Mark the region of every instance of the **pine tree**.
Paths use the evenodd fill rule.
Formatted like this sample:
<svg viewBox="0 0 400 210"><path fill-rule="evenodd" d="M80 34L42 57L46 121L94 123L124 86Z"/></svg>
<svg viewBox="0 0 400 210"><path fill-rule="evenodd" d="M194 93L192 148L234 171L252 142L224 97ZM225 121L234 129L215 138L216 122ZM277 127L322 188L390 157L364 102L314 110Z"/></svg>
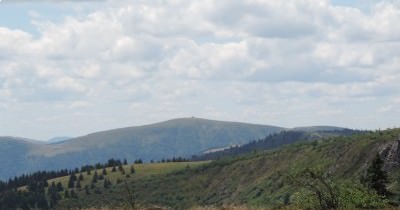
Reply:
<svg viewBox="0 0 400 210"><path fill-rule="evenodd" d="M70 194L71 196L71 198L78 198L78 196L74 190L71 190Z"/></svg>
<svg viewBox="0 0 400 210"><path fill-rule="evenodd" d="M82 174L81 172L78 178L79 181L83 181L84 180L84 176Z"/></svg>
<svg viewBox="0 0 400 210"><path fill-rule="evenodd" d="M142 159L138 159L133 162L136 164L142 164L143 162L143 160Z"/></svg>
<svg viewBox="0 0 400 210"><path fill-rule="evenodd" d="M81 189L81 184L79 179L76 184L76 188L79 189Z"/></svg>
<svg viewBox="0 0 400 210"><path fill-rule="evenodd" d="M74 188L75 184L74 182L75 180L74 176L71 175L68 182L68 188Z"/></svg>
<svg viewBox="0 0 400 210"><path fill-rule="evenodd" d="M50 206L51 207L53 208L61 198L62 197L58 194L58 190L54 182L53 181L51 185L48 189L48 192L47 193L49 198Z"/></svg>
<svg viewBox="0 0 400 210"><path fill-rule="evenodd" d="M77 177L75 173L73 173L70 175L70 179L72 179L74 181L78 180L77 179Z"/></svg>
<svg viewBox="0 0 400 210"><path fill-rule="evenodd" d="M102 171L103 176L104 175L107 175L107 172L105 166Z"/></svg>
<svg viewBox="0 0 400 210"><path fill-rule="evenodd" d="M61 182L58 182L57 184L57 188L58 192L62 192L64 190L62 185Z"/></svg>
<svg viewBox="0 0 400 210"><path fill-rule="evenodd" d="M97 171L96 170L92 178L92 183L97 183L98 177Z"/></svg>
<svg viewBox="0 0 400 210"><path fill-rule="evenodd" d="M103 184L104 188L109 188L111 185L111 181L110 180L106 178L105 180L104 178L104 183Z"/></svg>
<svg viewBox="0 0 400 210"><path fill-rule="evenodd" d="M88 196L89 193L90 195L89 186L85 185L84 190L85 188L85 192Z"/></svg>
<svg viewBox="0 0 400 210"><path fill-rule="evenodd" d="M70 197L69 190L65 190L64 195L65 198L69 198Z"/></svg>
<svg viewBox="0 0 400 210"><path fill-rule="evenodd" d="M387 172L383 170L384 161L381 158L379 154L376 154L376 155L368 169L367 168L366 174L362 181L366 184L367 187L374 190L380 195L386 195L387 193L386 184L390 182L389 181Z"/></svg>

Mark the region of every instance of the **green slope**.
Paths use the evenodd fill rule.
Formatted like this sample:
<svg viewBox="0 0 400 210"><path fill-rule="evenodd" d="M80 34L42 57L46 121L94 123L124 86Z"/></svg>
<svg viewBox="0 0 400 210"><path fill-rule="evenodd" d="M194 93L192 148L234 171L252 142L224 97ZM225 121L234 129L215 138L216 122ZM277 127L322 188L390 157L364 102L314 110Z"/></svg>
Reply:
<svg viewBox="0 0 400 210"><path fill-rule="evenodd" d="M93 170L89 176L86 172L82 173L84 179L80 182L81 188L73 187L75 188L68 188L69 176L57 178L48 181L49 184L55 183L56 184L61 183L64 189L64 193L60 193L63 199L59 202L58 207L60 209L78 208L101 207L122 206L126 204L124 200L126 196L126 190L125 186L130 186L126 184L136 183L138 181L158 176L163 176L167 174L172 174L190 168L197 168L210 162L211 161L201 161L199 162L178 162L162 163L140 164L129 165L123 166L125 172L119 171L112 172L112 168L106 168L106 175L104 175L104 179L99 180L95 183L92 182L95 171L100 175L103 171L103 169ZM65 191L69 191L74 190L77 194L79 198L65 198ZM104 180L107 179L112 183L108 189L104 188ZM135 172L131 174L131 167L134 166ZM84 187L89 187L87 192ZM81 174L75 174L78 176Z"/></svg>
<svg viewBox="0 0 400 210"><path fill-rule="evenodd" d="M310 167L317 167L334 175L336 180L351 180L356 183L371 160L377 152L381 152L391 176L390 190L396 193L398 189L397 176L400 163L399 160L400 148L396 149L397 158L392 156L386 151L393 149L400 132L399 128L382 132L355 135L350 137L341 137L287 146L277 150L261 152L233 158L222 159L199 167L190 167L176 172L146 177L132 177L127 181L131 189L135 189L139 201L145 205L154 205L169 206L175 209L186 209L192 206L218 205L229 204L272 207L282 205L285 198L296 191L286 183L285 175ZM90 201L97 200L97 205L116 205L123 202L125 184L117 184L111 189L99 189L99 192L81 196L76 202L82 205L94 205Z"/></svg>
<svg viewBox="0 0 400 210"><path fill-rule="evenodd" d="M363 133L363 131L358 131L354 130L346 129L329 130L329 129L320 127L320 130L310 130L315 128L305 129L306 131L294 129L290 130L280 131L282 132L272 134L262 139L256 140L246 144L238 146L232 147L217 151L210 152L191 158L194 160L213 160L228 156L241 155L256 151L260 151L274 149L281 147L284 145L293 144L298 142L318 140L319 139L325 139L330 137L347 136L353 135L358 133ZM326 130L321 130L323 129L328 129Z"/></svg>

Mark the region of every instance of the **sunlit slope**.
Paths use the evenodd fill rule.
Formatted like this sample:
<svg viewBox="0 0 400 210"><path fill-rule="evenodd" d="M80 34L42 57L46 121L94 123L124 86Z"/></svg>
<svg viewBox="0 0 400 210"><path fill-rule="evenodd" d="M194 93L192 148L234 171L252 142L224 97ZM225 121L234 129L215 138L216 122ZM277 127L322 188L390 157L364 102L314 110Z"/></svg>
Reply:
<svg viewBox="0 0 400 210"><path fill-rule="evenodd" d="M282 204L285 196L291 195L295 190L285 181L285 175L306 168L319 168L330 173L338 180L350 180L355 183L359 181L361 175L376 153L381 153L386 162L392 167L388 169L392 182L388 185L390 190L394 192L398 191L397 179L400 163L398 159L391 159L395 157L384 152L395 148L400 129L381 132L355 135L350 137L340 137L324 140L286 146L280 149L246 155L234 158L222 159L200 167L165 175L142 179L132 184L137 191L138 199L145 204L154 204L173 207L175 209L186 209L192 206L201 205L242 204L260 206L274 206ZM396 150L396 155L400 154L400 150Z"/></svg>

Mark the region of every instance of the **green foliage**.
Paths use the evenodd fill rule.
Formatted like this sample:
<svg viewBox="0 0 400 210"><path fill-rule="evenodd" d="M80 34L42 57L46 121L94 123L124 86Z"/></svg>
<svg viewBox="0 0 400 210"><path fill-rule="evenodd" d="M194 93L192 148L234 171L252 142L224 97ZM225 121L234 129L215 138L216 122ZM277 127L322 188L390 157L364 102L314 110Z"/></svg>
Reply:
<svg viewBox="0 0 400 210"><path fill-rule="evenodd" d="M62 182L58 182L56 186L57 186L57 190L58 192L62 192L64 189L61 183Z"/></svg>
<svg viewBox="0 0 400 210"><path fill-rule="evenodd" d="M76 182L76 186L74 186L78 189L81 189L82 188L81 183L81 181L79 180Z"/></svg>
<svg viewBox="0 0 400 210"><path fill-rule="evenodd" d="M68 182L68 188L74 188L75 186L75 182L77 179L76 175L75 174L71 174Z"/></svg>
<svg viewBox="0 0 400 210"><path fill-rule="evenodd" d="M296 194L297 200L295 201L301 201L298 205L306 205L302 208L310 208L310 207L323 210L326 209L339 209L339 203L340 191L336 183L325 173L320 169L313 169L307 168L294 175L289 175L288 178L291 185L301 188L301 193ZM299 197L302 200L298 200Z"/></svg>
<svg viewBox="0 0 400 210"><path fill-rule="evenodd" d="M370 190L359 183L355 182L351 182L347 181L340 184L340 203L343 208L347 208L352 209L356 208L361 209L378 209L383 208L387 206L389 201L381 196Z"/></svg>
<svg viewBox="0 0 400 210"><path fill-rule="evenodd" d="M296 206L302 209L361 209L380 209L384 208L388 206L388 200L356 182L344 181L346 182L332 183L335 185L338 201L338 205L334 208L322 207L320 202L314 191L306 188L302 188L291 196L290 204L291 202Z"/></svg>
<svg viewBox="0 0 400 210"><path fill-rule="evenodd" d="M61 198L61 195L60 197L59 192L54 182L52 182L52 183L48 188L48 192L47 192L49 199L49 203L51 208L54 208L57 203Z"/></svg>
<svg viewBox="0 0 400 210"><path fill-rule="evenodd" d="M103 187L105 188L109 188L112 184L110 180L107 178L105 178L103 183Z"/></svg>
<svg viewBox="0 0 400 210"><path fill-rule="evenodd" d="M350 185L346 183L351 190L343 189L342 182L348 180L358 180L364 169L366 163L374 158L374 151L378 151L380 147L394 140L400 129L386 131L381 134L375 132L359 134L353 136L328 139L315 143L309 142L286 146L282 149L253 153L241 156L224 158L195 169L191 168L167 175L153 177L135 182L140 202L148 204L158 204L164 206L168 206L178 209L186 209L192 206L220 205L227 203L240 205L247 204L254 206L278 207L288 204L287 194L293 195L293 199L289 199L289 204L295 197L302 197L300 201L309 201L310 206L326 207L357 206L382 206L387 202L369 191L364 192L355 186L360 185L357 181ZM321 205L315 190L311 191L307 189L297 190L281 180L282 175L298 173L307 168L318 168L321 173L312 176L326 179L326 184L319 178L313 184L318 187L323 201ZM346 192L355 194L355 198L347 196L343 196ZM296 191L302 193L294 195Z"/></svg>
<svg viewBox="0 0 400 210"><path fill-rule="evenodd" d="M97 183L98 179L98 176L97 171L95 171L93 176L92 177L92 183Z"/></svg>
<svg viewBox="0 0 400 210"><path fill-rule="evenodd" d="M383 170L383 167L384 163L379 154L377 153L371 164L367 169L365 177L364 176L362 180L366 185L367 187L376 191L376 193L383 196L387 194L386 184L390 183L389 182L388 176L387 172Z"/></svg>
<svg viewBox="0 0 400 210"><path fill-rule="evenodd" d="M64 198L70 198L69 190L65 190L64 193Z"/></svg>
<svg viewBox="0 0 400 210"><path fill-rule="evenodd" d="M71 190L70 193L71 198L76 198L74 199L78 198L78 197L77 193L73 190Z"/></svg>

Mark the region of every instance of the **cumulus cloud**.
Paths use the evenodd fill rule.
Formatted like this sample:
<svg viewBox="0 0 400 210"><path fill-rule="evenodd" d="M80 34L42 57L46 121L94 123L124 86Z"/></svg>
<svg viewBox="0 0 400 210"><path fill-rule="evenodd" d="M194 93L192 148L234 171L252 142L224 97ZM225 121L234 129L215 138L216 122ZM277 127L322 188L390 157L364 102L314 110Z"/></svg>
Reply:
<svg viewBox="0 0 400 210"><path fill-rule="evenodd" d="M365 113L374 113L377 118L390 111L394 100L399 98L400 28L395 26L400 18L400 6L397 2L379 1L368 11L350 7L332 5L329 0L283 1L263 1L255 0L237 1L223 0L185 1L154 1L124 0L103 2L86 15L69 15L58 21L35 19L34 24L40 34L36 35L20 30L14 30L0 26L0 93L1 107L15 106L16 111L7 114L9 121L19 117L16 113L27 108L26 103L34 103L36 108L42 103L52 107L53 113L65 112L80 119L101 119L79 131L73 125L74 118L63 115L66 129L73 135L102 128L123 126L183 116L199 116L231 120L239 120L288 126L311 124L332 124L355 127L383 127L393 123L391 118L387 123L377 124L365 117ZM47 110L38 111L31 119L42 119ZM50 129L36 129L46 134L31 134L39 136L49 135ZM90 107L83 113L78 110ZM335 115L345 116L335 120Z"/></svg>

